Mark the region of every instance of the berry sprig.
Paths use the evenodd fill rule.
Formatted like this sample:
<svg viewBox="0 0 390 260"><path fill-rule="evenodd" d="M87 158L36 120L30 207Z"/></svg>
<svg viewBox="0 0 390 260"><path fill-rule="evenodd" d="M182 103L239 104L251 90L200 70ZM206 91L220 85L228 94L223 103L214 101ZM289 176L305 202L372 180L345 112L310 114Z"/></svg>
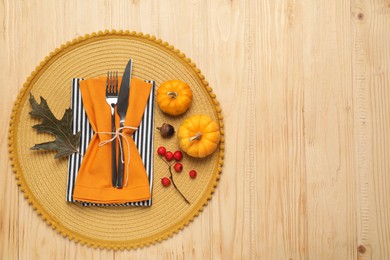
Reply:
<svg viewBox="0 0 390 260"><path fill-rule="evenodd" d="M172 171L172 167L173 165L176 172L181 172L183 168L182 164L178 162L182 159L183 155L181 151L177 151L174 153L168 151L167 152L165 147L162 146L157 149L157 154L161 156L160 157L168 166L168 167L170 174L169 178L165 177L161 180L163 186L167 187L170 185L171 181L174 187L183 198L184 199L186 203L191 204L188 200L184 195L179 189L174 181ZM176 162L171 162L174 158Z"/></svg>

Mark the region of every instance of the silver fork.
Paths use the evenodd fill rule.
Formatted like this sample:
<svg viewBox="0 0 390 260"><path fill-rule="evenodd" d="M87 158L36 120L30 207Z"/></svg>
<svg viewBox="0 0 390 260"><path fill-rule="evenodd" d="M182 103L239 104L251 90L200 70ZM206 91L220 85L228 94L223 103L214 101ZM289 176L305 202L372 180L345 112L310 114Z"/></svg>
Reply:
<svg viewBox="0 0 390 260"><path fill-rule="evenodd" d="M106 101L109 106L110 106L111 110L111 118L112 132L115 133L116 129L115 124L115 107L117 103L119 90L118 92L118 72L116 71L109 71L108 73L107 71L106 90ZM112 147L112 183L113 187L116 187L117 172L116 151L116 142L114 139L111 143ZM115 134L112 135L113 138Z"/></svg>

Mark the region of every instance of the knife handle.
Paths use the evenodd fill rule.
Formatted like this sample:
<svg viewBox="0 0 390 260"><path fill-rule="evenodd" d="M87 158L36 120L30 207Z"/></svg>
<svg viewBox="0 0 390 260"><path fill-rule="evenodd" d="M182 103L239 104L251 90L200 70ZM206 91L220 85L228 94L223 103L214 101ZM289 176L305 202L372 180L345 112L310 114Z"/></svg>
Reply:
<svg viewBox="0 0 390 260"><path fill-rule="evenodd" d="M115 187L116 187L117 177L117 168L116 151L116 141L115 139L111 142L112 150L112 154L111 152L112 158L112 186ZM112 132L115 133L115 114L113 114L111 119L112 127ZM116 136L114 135L116 134L112 134L112 137Z"/></svg>
<svg viewBox="0 0 390 260"><path fill-rule="evenodd" d="M124 164L121 159L121 156L125 157L124 156L124 145L122 137L122 135L119 135L120 140L122 145L121 146L121 154L118 161L118 170L116 186L118 189L122 189L123 188L123 184L124 168ZM120 133L122 133L122 129L121 128Z"/></svg>

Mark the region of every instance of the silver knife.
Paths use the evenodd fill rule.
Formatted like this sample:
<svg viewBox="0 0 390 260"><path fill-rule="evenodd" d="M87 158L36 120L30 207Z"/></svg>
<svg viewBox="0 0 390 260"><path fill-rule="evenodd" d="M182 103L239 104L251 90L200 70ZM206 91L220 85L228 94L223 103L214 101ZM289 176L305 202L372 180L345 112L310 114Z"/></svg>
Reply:
<svg viewBox="0 0 390 260"><path fill-rule="evenodd" d="M132 60L131 58L128 62L123 75L120 89L118 97L117 108L117 112L120 118L120 127L124 126L128 106L130 90L130 86L132 66ZM123 188L124 165L124 162L123 164L120 158L118 161L118 171L117 178L116 187L120 189ZM121 134L119 137L121 141L122 145L121 146L121 153L124 157L124 147L123 142ZM120 133L122 133L122 130L120 130Z"/></svg>

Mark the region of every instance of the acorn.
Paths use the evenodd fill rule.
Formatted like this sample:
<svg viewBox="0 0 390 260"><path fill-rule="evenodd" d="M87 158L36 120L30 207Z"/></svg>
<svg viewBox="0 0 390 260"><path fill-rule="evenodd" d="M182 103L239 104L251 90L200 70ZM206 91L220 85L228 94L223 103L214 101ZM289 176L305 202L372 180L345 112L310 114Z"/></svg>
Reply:
<svg viewBox="0 0 390 260"><path fill-rule="evenodd" d="M161 127L157 127L157 128L160 132L161 136L165 138L170 137L175 133L175 130L173 126L169 124L165 123L163 123Z"/></svg>

